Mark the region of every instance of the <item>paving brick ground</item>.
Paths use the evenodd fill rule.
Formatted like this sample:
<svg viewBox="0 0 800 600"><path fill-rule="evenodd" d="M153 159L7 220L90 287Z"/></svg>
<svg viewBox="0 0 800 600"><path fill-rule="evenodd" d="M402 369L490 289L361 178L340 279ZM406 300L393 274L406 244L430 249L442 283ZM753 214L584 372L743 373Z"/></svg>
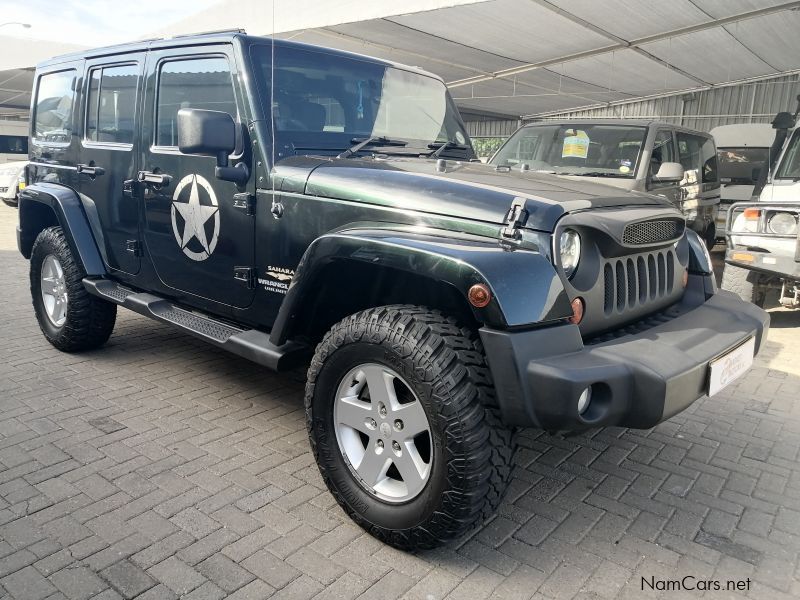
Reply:
<svg viewBox="0 0 800 600"><path fill-rule="evenodd" d="M276 375L132 313L121 311L111 342L102 350L73 356L56 352L40 335L31 310L27 286L27 263L14 251L14 210L0 206L0 518L0 597L30 600L48 598L146 599L369 598L471 599L492 598L641 598L655 595L642 589L642 578L751 579L749 592L708 592L705 597L800 598L800 371L797 365L799 315L780 311L769 343L750 374L735 386L650 431L606 429L566 439L526 431L510 492L497 518L455 545L414 556L395 551L370 538L345 518L323 486L308 448L302 413L302 383L295 377Z"/></svg>

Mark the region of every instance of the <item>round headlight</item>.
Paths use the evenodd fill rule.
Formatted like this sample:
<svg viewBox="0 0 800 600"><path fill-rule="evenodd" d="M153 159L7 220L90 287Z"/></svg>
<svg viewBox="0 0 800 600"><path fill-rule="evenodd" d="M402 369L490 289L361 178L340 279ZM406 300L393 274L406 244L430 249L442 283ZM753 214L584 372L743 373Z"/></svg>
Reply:
<svg viewBox="0 0 800 600"><path fill-rule="evenodd" d="M776 212L770 216L767 222L767 226L772 233L784 235L793 235L797 233L797 220L793 214L785 212Z"/></svg>
<svg viewBox="0 0 800 600"><path fill-rule="evenodd" d="M572 277L578 265L580 259L581 243L580 235L574 230L567 229L563 231L560 237L559 244L560 257L561 265L567 278Z"/></svg>

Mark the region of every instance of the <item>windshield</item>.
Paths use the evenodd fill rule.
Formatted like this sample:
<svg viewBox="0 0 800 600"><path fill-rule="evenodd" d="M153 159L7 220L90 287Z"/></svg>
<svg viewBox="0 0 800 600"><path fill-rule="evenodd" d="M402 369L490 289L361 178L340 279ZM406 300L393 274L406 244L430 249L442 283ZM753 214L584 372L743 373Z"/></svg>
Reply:
<svg viewBox="0 0 800 600"><path fill-rule="evenodd" d="M440 155L460 154L459 158L472 158L474 154L461 118L444 84L435 78L366 60L320 51L275 45L275 74L270 73L272 47L268 45L256 45L251 50L265 109L270 106L270 82L274 79L274 92L271 96L279 157L295 153L301 149L341 151L353 146L353 138L384 137L393 140L409 142L405 147L391 149L392 153L417 154L430 151L429 144L453 143L461 148L446 148ZM365 149L380 148L380 143Z"/></svg>
<svg viewBox="0 0 800 600"><path fill-rule="evenodd" d="M634 178L647 131L645 127L583 124L577 125L558 124L522 127L506 142L492 159L491 164L513 166L525 163L533 170L553 172L557 174Z"/></svg>
<svg viewBox="0 0 800 600"><path fill-rule="evenodd" d="M782 160L776 174L776 179L800 179L800 129L794 130L794 132L785 152Z"/></svg>
<svg viewBox="0 0 800 600"><path fill-rule="evenodd" d="M718 149L718 174L721 183L728 184L755 185L761 169L765 166L770 148L762 147L727 147Z"/></svg>

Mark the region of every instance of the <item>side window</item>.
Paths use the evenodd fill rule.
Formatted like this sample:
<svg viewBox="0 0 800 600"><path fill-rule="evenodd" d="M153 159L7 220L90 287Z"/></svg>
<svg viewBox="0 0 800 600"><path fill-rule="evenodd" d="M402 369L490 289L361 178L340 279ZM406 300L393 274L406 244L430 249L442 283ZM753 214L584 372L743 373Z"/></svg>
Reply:
<svg viewBox="0 0 800 600"><path fill-rule="evenodd" d="M192 108L221 111L229 113L236 119L237 113L231 73L227 58L222 57L211 57L169 61L162 64L159 72L156 117L156 145L164 147L177 147L177 113L182 108Z"/></svg>
<svg viewBox="0 0 800 600"><path fill-rule="evenodd" d="M677 132L679 161L686 172L689 183L700 182L708 183L717 181L717 158L713 140L700 136L679 132Z"/></svg>
<svg viewBox="0 0 800 600"><path fill-rule="evenodd" d="M134 133L134 120L138 74L138 68L135 64L118 66L97 68L90 71L87 116L85 136L87 140L103 143L132 144Z"/></svg>
<svg viewBox="0 0 800 600"><path fill-rule="evenodd" d="M72 111L75 94L75 84L76 74L75 70L67 70L43 75L39 78L34 109L34 139L41 142L64 143L70 143L72 131Z"/></svg>
<svg viewBox="0 0 800 600"><path fill-rule="evenodd" d="M656 175L662 163L667 162L678 162L676 158L675 144L674 144L672 132L668 130L659 130L656 135L650 161L650 173L651 177Z"/></svg>

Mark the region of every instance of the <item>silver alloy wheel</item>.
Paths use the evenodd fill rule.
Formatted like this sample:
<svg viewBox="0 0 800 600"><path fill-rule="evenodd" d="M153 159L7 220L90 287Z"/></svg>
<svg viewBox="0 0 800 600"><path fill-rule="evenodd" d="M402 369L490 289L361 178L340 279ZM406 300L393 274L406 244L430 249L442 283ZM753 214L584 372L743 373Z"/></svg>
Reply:
<svg viewBox="0 0 800 600"><path fill-rule="evenodd" d="M396 503L409 501L421 492L429 478L433 461L433 449L429 422L422 404L405 381L394 371L382 365L370 363L354 367L341 381L338 387L334 408L334 424L339 448L357 479L368 492L384 501Z"/></svg>
<svg viewBox="0 0 800 600"><path fill-rule="evenodd" d="M47 255L43 262L40 275L40 286L43 303L47 317L54 326L61 327L66 322L68 302L65 276L59 260L53 255Z"/></svg>

